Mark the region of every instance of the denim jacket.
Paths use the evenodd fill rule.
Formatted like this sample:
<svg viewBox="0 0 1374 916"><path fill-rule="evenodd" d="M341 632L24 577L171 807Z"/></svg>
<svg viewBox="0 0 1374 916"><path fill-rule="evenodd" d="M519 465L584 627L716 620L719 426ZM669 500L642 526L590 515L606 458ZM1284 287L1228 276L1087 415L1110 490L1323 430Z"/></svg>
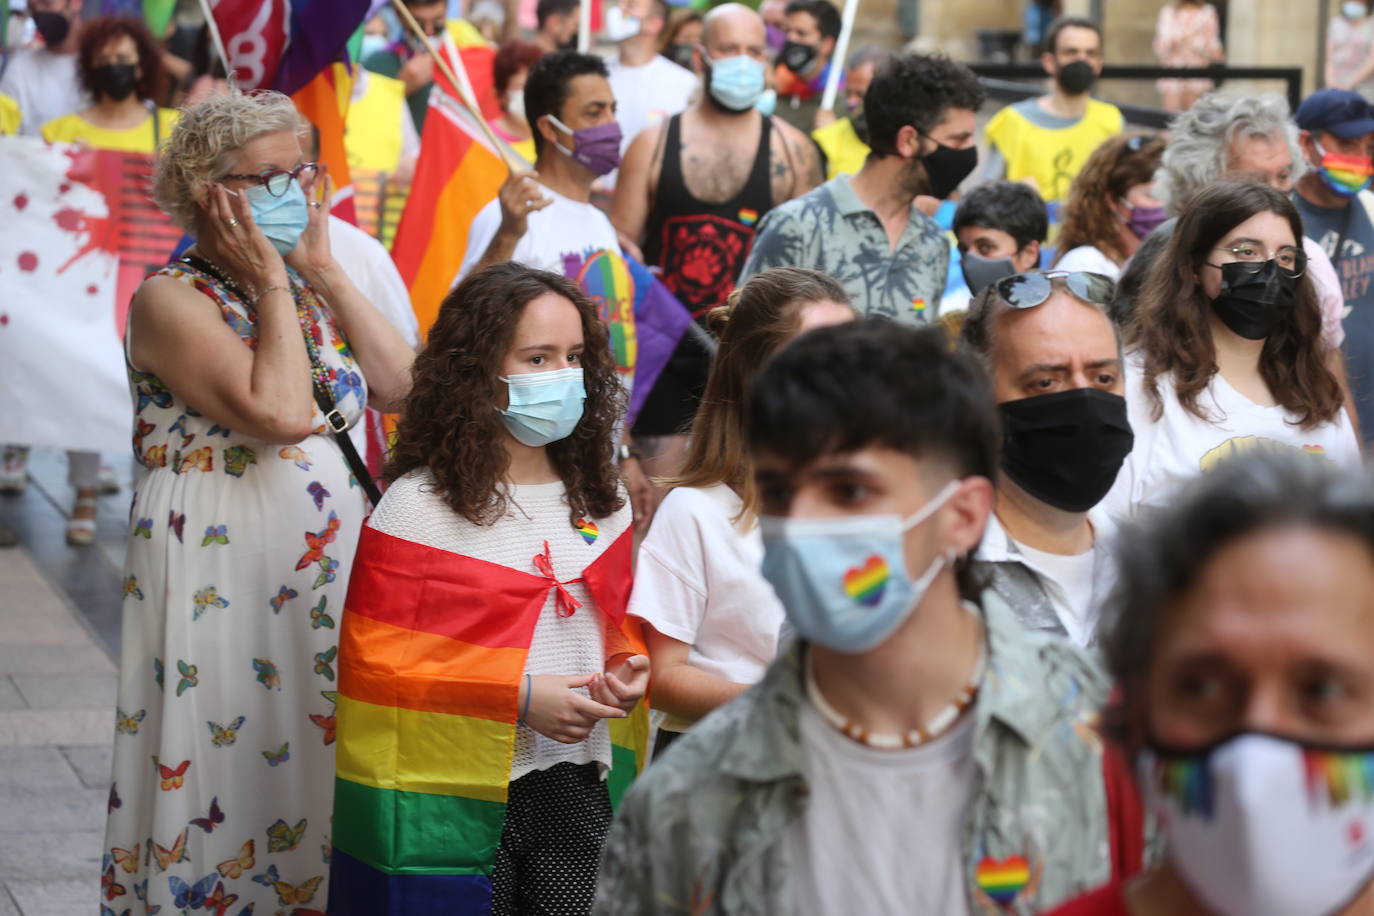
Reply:
<svg viewBox="0 0 1374 916"><path fill-rule="evenodd" d="M606 843L595 912L604 916L653 913L782 914L793 912L787 881L793 867L784 838L807 804L807 760L799 729L799 712L804 699L800 644L794 640L754 688L704 719L649 768L626 796ZM981 602L988 633L988 669L974 705L973 758L981 779L966 816L963 840L965 876L973 914L1030 916L1108 881L1110 874L1108 827L1096 714L1107 695L1109 682L1092 659L1063 640L1026 630L1000 597L986 591ZM993 873L1025 865L1025 882L994 888ZM892 868L900 868L904 850L893 849Z"/></svg>

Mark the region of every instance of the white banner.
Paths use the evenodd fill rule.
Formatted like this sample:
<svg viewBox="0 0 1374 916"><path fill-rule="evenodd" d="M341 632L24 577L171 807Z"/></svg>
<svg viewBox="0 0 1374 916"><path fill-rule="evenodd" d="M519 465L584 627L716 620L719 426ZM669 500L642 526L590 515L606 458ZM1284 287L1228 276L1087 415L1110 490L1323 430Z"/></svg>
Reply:
<svg viewBox="0 0 1374 916"><path fill-rule="evenodd" d="M120 339L120 318L115 310L119 263L105 194L81 180L74 165L80 156L74 147L23 137L0 137L0 410L0 442L127 454L130 448L132 412Z"/></svg>

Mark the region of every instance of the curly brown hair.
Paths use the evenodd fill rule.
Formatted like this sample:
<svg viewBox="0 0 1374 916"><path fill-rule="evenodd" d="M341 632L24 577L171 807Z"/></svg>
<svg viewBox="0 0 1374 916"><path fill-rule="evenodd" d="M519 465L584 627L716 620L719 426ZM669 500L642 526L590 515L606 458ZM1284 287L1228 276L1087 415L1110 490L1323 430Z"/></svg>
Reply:
<svg viewBox="0 0 1374 916"><path fill-rule="evenodd" d="M545 446L550 460L566 487L571 521L606 518L625 505L613 456L613 438L626 404L610 349L608 333L592 300L573 282L556 274L507 261L470 275L446 297L412 368L412 388L405 402L384 476L391 481L417 468L429 469L435 490L450 508L476 525L491 525L505 517L509 508L505 480L510 458L503 444L508 435L497 407L505 388L500 369L527 303L549 292L569 300L580 312L584 343L581 365L586 393L583 415L569 437Z"/></svg>
<svg viewBox="0 0 1374 916"><path fill-rule="evenodd" d="M1132 187L1152 182L1166 144L1163 136L1119 135L1102 143L1092 154L1074 179L1066 202L1057 244L1059 253L1056 261L1069 251L1080 246L1094 246L1118 265L1124 264L1131 254L1122 247L1120 240L1121 217L1112 205L1123 198Z"/></svg>
<svg viewBox="0 0 1374 916"><path fill-rule="evenodd" d="M78 74L83 88L93 99L100 96L94 82L93 73L96 54L112 41L125 36L131 39L136 48L140 74L136 90L140 99L164 102L167 89L167 75L164 69L158 44L142 20L131 16L100 16L87 21L82 28L78 52Z"/></svg>
<svg viewBox="0 0 1374 916"><path fill-rule="evenodd" d="M1125 336L1128 349L1138 349L1144 358L1144 386L1154 405L1154 419L1161 418L1163 406L1157 379L1170 375L1181 406L1202 420L1213 422L1197 401L1218 370L1210 322L1212 308L1197 278L1210 252L1230 231L1258 213L1271 212L1286 220L1298 245L1303 239L1301 218L1288 196L1256 181L1222 181L1193 196L1180 218L1167 247L1151 268ZM1344 406L1341 387L1327 365L1328 351L1322 337L1322 319L1316 291L1308 273L1297 281L1297 308L1284 313L1274 331L1265 339L1259 360L1260 373L1271 395L1281 406L1298 417L1301 428L1309 429L1332 420Z"/></svg>

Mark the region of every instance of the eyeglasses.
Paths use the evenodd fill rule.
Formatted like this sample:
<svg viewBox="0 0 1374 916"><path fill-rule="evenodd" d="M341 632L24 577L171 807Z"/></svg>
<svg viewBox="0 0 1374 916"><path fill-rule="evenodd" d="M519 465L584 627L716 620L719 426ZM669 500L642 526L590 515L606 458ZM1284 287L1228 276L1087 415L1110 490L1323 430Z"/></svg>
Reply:
<svg viewBox="0 0 1374 916"><path fill-rule="evenodd" d="M289 170L267 170L259 174L230 174L223 176L222 180L237 180L253 182L262 185L273 197L281 197L287 193L293 179L305 185L307 179L313 179L318 171L318 162L304 162Z"/></svg>
<svg viewBox="0 0 1374 916"><path fill-rule="evenodd" d="M1048 300L1054 291L1055 280L1062 280L1065 288L1076 297L1090 304L1105 307L1111 303L1116 288L1111 280L1100 274L1076 271L1037 271L1005 277L993 284L993 288L1000 299L1008 306L1015 309L1031 308L1042 304Z"/></svg>
<svg viewBox="0 0 1374 916"><path fill-rule="evenodd" d="M1216 247L1214 251L1224 251L1232 254L1235 259L1234 263L1246 265L1240 272L1247 275L1258 274L1269 260L1273 260L1281 271L1293 278L1300 278L1305 272L1308 262L1307 253L1299 246L1285 246L1278 249L1271 258L1260 247L1246 243L1242 243L1231 247ZM1218 268L1223 265L1210 265Z"/></svg>
<svg viewBox="0 0 1374 916"><path fill-rule="evenodd" d="M1126 150L1132 153L1137 153L1154 142L1159 138L1159 134L1139 134L1128 137L1124 145Z"/></svg>

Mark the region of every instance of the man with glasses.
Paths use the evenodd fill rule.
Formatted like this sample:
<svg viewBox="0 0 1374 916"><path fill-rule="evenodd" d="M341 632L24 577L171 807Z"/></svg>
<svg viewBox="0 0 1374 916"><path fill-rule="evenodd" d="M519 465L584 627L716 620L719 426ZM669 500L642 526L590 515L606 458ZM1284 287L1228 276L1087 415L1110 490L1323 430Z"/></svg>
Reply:
<svg viewBox="0 0 1374 916"><path fill-rule="evenodd" d="M1125 399L1120 337L1105 311L1113 290L1109 280L1090 272L1019 274L993 283L972 302L962 329L962 345L986 367L1001 416L1003 437L995 504L973 565L1027 627L1065 636L1080 646L1094 645L1100 607L1116 580L1109 544L1113 527L1104 513L1092 511L1111 488L1133 443Z"/></svg>
<svg viewBox="0 0 1374 916"><path fill-rule="evenodd" d="M1374 193L1368 189L1374 172L1374 107L1355 91L1327 88L1310 95L1295 113L1301 151L1310 169L1295 184L1293 198L1302 217L1306 235L1314 239L1332 261L1339 276L1346 309L1343 321L1347 369L1365 443L1374 442Z"/></svg>

